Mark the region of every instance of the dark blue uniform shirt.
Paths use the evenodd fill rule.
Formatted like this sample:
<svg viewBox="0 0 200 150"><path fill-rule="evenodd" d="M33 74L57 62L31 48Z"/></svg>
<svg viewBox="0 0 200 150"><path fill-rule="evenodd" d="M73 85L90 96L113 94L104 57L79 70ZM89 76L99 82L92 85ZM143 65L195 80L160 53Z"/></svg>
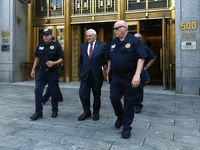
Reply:
<svg viewBox="0 0 200 150"><path fill-rule="evenodd" d="M56 61L61 58L64 58L64 54L60 45L59 44L52 41L48 44L48 45L44 42L39 43L38 47L36 49L35 55L37 58L38 56L40 60L39 62L39 66L41 67L48 68L48 66L46 64L47 61Z"/></svg>
<svg viewBox="0 0 200 150"><path fill-rule="evenodd" d="M138 59L142 59L147 57L147 55L143 45L139 39L132 35L128 33L124 40L125 41L120 41L119 38L115 38L111 43L109 49L109 53L108 60L111 60L111 68L113 72L120 74L124 74L129 73L135 71L137 67L137 63Z"/></svg>
<svg viewBox="0 0 200 150"><path fill-rule="evenodd" d="M148 46L144 45L145 51L146 49L147 57L145 59L144 66L148 64L147 63L151 60L156 58L156 55L154 53Z"/></svg>

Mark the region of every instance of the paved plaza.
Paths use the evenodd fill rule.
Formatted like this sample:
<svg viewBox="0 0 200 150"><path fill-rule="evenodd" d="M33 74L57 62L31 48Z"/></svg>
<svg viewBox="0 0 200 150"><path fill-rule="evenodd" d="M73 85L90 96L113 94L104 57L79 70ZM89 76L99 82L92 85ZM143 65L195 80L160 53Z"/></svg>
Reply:
<svg viewBox="0 0 200 150"><path fill-rule="evenodd" d="M116 118L109 99L109 85L105 81L102 91L102 105L100 115L100 120L96 121L92 121L92 117L84 121L78 121L77 119L83 112L81 103L79 99L79 82L64 83L60 83L61 90L65 101L59 103L59 114L57 118L51 118L51 106L49 101L43 107L43 118L35 121L31 121L30 117L34 112L35 107L34 102L34 81L26 81L28 82L8 83L0 83L0 150L200 150L200 96L189 95L176 95L174 91L163 90L162 87L156 86L145 86L144 106L141 114L136 114L132 125L131 138L129 139L121 139L121 129L115 129L114 125Z"/></svg>

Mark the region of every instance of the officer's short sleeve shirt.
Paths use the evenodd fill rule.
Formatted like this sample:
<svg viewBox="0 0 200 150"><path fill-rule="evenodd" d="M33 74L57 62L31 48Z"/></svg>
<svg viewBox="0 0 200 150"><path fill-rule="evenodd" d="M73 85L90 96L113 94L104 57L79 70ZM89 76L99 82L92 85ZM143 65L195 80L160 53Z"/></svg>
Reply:
<svg viewBox="0 0 200 150"><path fill-rule="evenodd" d="M145 65L151 60L156 58L156 55L154 53L148 46L144 45L145 51L146 49L147 57L146 56L145 61L144 65Z"/></svg>
<svg viewBox="0 0 200 150"><path fill-rule="evenodd" d="M124 74L129 73L135 71L137 67L137 63L138 59L142 59L147 57L147 55L143 45L139 39L134 36L130 34L127 34L127 35L124 40L125 41L120 41L119 38L115 38L111 43L109 49L109 54L108 59L111 60L111 67L112 71L117 73L120 74Z"/></svg>
<svg viewBox="0 0 200 150"><path fill-rule="evenodd" d="M50 42L49 44L45 44L45 42L41 42L36 49L35 55L37 58L38 56L40 60L39 62L39 66L43 67L47 67L46 62L49 61L56 61L61 58L64 58L64 54L61 47L58 43L54 42Z"/></svg>

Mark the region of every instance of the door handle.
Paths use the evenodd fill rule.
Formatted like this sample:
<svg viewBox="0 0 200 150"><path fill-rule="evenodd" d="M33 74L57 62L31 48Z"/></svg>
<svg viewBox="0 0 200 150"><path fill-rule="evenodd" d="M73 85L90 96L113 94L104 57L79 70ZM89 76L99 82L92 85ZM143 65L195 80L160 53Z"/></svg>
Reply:
<svg viewBox="0 0 200 150"><path fill-rule="evenodd" d="M163 62L162 64L163 60L163 52L161 47L160 50L160 70L164 69L163 68Z"/></svg>

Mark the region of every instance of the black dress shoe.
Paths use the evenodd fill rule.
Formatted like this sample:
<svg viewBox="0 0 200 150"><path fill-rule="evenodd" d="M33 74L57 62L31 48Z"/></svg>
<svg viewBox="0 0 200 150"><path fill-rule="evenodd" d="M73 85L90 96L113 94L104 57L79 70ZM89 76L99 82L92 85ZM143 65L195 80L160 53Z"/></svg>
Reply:
<svg viewBox="0 0 200 150"><path fill-rule="evenodd" d="M44 116L40 113L35 113L29 118L32 120L36 120L42 118Z"/></svg>
<svg viewBox="0 0 200 150"><path fill-rule="evenodd" d="M122 125L122 117L118 117L118 118L115 123L115 126L117 129L121 127Z"/></svg>
<svg viewBox="0 0 200 150"><path fill-rule="evenodd" d="M58 112L52 112L52 113L51 117L54 118L56 118L58 116Z"/></svg>
<svg viewBox="0 0 200 150"><path fill-rule="evenodd" d="M136 107L135 112L136 114L140 114L142 112L142 108L140 107Z"/></svg>
<svg viewBox="0 0 200 150"><path fill-rule="evenodd" d="M94 114L93 119L95 121L99 120L99 114Z"/></svg>
<svg viewBox="0 0 200 150"><path fill-rule="evenodd" d="M82 114L82 115L78 117L78 121L82 121L86 119L92 115L90 114L84 114L86 113Z"/></svg>
<svg viewBox="0 0 200 150"><path fill-rule="evenodd" d="M126 139L130 138L131 134L131 129L123 129L122 132L122 138Z"/></svg>

